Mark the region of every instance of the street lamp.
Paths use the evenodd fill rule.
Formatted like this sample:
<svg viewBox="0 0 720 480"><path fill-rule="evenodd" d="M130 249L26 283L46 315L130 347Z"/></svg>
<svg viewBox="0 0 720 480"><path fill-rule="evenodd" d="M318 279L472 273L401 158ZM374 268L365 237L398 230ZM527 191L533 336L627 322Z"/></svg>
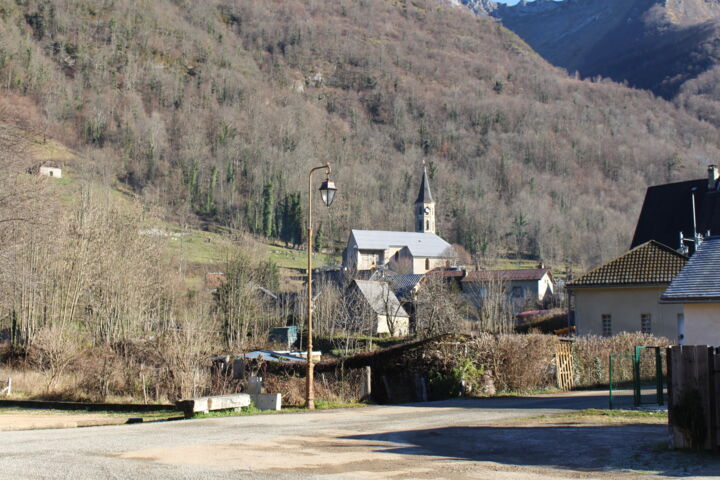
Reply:
<svg viewBox="0 0 720 480"><path fill-rule="evenodd" d="M316 171L325 169L326 178L319 188L323 202L329 207L333 202L337 190L334 183L330 179L331 168L329 164L320 167L316 167L311 170L308 177L308 208L307 231L307 250L308 254L307 281L307 361L306 384L306 408L311 409L315 409L314 398L314 370L312 358L313 347L312 344L312 316L313 312L312 291L312 249L313 243L312 220L312 174Z"/></svg>

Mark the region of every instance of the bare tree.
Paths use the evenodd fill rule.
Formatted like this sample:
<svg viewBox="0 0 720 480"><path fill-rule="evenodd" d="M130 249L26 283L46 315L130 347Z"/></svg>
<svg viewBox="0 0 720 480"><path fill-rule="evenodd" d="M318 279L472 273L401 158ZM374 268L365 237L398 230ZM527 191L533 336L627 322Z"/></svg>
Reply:
<svg viewBox="0 0 720 480"><path fill-rule="evenodd" d="M416 321L415 326L416 334L421 338L427 338L441 334L459 331L463 321L467 318L468 308L467 303L460 292L450 287L443 277L439 275L429 275L424 277L416 295Z"/></svg>

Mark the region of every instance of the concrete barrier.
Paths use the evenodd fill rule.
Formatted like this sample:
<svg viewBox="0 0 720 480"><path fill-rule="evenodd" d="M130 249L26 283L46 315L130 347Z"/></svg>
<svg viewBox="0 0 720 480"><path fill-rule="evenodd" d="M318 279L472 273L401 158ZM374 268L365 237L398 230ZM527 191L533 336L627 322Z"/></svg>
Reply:
<svg viewBox="0 0 720 480"><path fill-rule="evenodd" d="M182 400L176 402L177 407L184 412L185 418L190 418L197 413L209 413L209 411L226 410L231 409L240 410L240 408L249 406L251 403L251 396L243 393L233 394L194 398L196 399Z"/></svg>
<svg viewBox="0 0 720 480"><path fill-rule="evenodd" d="M281 410L281 394L251 394L250 396L255 407L261 410L272 410L277 411Z"/></svg>

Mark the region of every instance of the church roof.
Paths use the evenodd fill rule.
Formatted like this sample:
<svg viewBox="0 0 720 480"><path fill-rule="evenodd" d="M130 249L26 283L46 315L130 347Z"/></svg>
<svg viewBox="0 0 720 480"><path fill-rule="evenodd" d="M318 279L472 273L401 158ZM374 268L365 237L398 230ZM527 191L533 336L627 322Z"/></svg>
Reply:
<svg viewBox="0 0 720 480"><path fill-rule="evenodd" d="M386 250L392 247L407 247L411 254L415 257L437 257L442 258L448 256L448 251L451 247L450 244L435 234L429 233L388 231L362 230L357 230L353 229L352 234L359 250Z"/></svg>
<svg viewBox="0 0 720 480"><path fill-rule="evenodd" d="M429 181L426 168L423 168L423 175L418 196L415 203L434 203L431 192L430 187Z"/></svg>

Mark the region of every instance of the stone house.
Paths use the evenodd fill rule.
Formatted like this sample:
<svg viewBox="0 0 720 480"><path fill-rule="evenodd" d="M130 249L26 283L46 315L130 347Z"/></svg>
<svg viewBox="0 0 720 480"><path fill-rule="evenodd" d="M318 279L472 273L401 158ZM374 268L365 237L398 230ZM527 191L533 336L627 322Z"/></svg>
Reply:
<svg viewBox="0 0 720 480"><path fill-rule="evenodd" d="M381 231L360 230L353 229L350 235L344 257L344 266L350 271L357 272L387 268L398 273L422 274L432 269L446 265L453 256L451 245L438 236L432 233Z"/></svg>
<svg viewBox="0 0 720 480"><path fill-rule="evenodd" d="M611 336L621 332L642 332L674 339L676 335L677 323L682 319L682 306L668 303L660 303L660 298L672 281L686 265L687 257L673 249L656 241L651 240L592 270L568 283L567 287L570 293L576 331L577 335L594 335Z"/></svg>

